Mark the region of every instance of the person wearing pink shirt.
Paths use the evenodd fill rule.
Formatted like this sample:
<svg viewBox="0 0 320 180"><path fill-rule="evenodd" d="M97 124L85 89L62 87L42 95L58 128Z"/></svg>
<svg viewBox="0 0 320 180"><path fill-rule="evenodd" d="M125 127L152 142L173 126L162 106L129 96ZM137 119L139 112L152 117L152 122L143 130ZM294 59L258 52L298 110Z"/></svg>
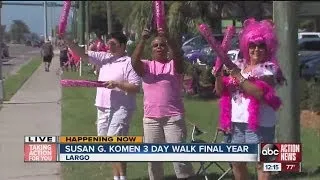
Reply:
<svg viewBox="0 0 320 180"><path fill-rule="evenodd" d="M142 39L138 44L132 55L132 62L133 68L142 79L142 86L144 94L144 116L143 120L144 136L145 143L182 143L186 141L187 132L184 117L184 109L182 92L183 72L183 57L172 39L168 38L166 33L160 33L152 42L152 60L141 60L142 55L146 40L150 37L150 31L146 29L142 34ZM178 179L185 179L193 177L194 173L191 163L187 162L174 162L173 164L176 175ZM148 169L150 180L160 180L164 179L164 172L162 162L148 162ZM168 57L170 51L171 58Z"/></svg>
<svg viewBox="0 0 320 180"><path fill-rule="evenodd" d="M68 46L68 57L71 71L72 71L76 72L79 66L80 58L76 53L74 53ZM78 44L78 42L76 40L72 41L76 44Z"/></svg>
<svg viewBox="0 0 320 180"><path fill-rule="evenodd" d="M126 36L121 33L112 33L111 38L108 42L110 49L109 53L105 52L100 52L90 51L90 49L86 55L84 50L71 41L67 40L67 42L71 50L77 54L82 60L87 61L100 67L100 71L98 81L105 81L105 87L97 88L97 91L95 105L97 108L97 130L98 136L124 136L128 135L129 126L133 113L136 108L136 93L139 92L140 78L133 69L131 63L131 59L125 52L127 40ZM113 168L114 180L126 180L126 163L113 163Z"/></svg>

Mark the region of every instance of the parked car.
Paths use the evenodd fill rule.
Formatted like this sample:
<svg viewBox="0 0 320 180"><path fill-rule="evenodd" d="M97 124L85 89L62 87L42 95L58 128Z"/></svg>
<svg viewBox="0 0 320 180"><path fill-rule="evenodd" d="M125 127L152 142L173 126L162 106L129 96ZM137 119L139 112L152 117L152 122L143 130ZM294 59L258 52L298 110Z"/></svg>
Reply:
<svg viewBox="0 0 320 180"><path fill-rule="evenodd" d="M188 61L192 63L196 63L200 65L204 65L205 64L209 66L213 66L215 62L216 57L215 53L208 44L203 38L201 39L200 36L193 38L185 43L183 47L185 53L185 57ZM234 50L229 53L233 54L235 53L239 54L239 44L238 37L234 36L231 43L231 49L233 49ZM223 39L223 35L215 35L217 40L221 43ZM231 58L233 59L239 57L237 56L233 57Z"/></svg>
<svg viewBox="0 0 320 180"><path fill-rule="evenodd" d="M316 79L320 77L320 60L320 56L317 57L312 60L311 60L304 64L300 70L300 77L301 77L307 80Z"/></svg>
<svg viewBox="0 0 320 180"><path fill-rule="evenodd" d="M320 67L320 38L303 38L298 40L299 50L299 55L298 53L299 59L299 71L300 77L305 79L308 80L312 79L320 75L316 74L319 73L318 70Z"/></svg>
<svg viewBox="0 0 320 180"><path fill-rule="evenodd" d="M303 38L298 40L299 51L320 51L320 38Z"/></svg>
<svg viewBox="0 0 320 180"><path fill-rule="evenodd" d="M26 41L25 42L26 47L27 46L31 46L31 42L32 41L28 40Z"/></svg>
<svg viewBox="0 0 320 180"><path fill-rule="evenodd" d="M320 38L320 32L302 32L298 33L298 39L309 38Z"/></svg>
<svg viewBox="0 0 320 180"><path fill-rule="evenodd" d="M207 42L202 36L198 35L184 42L182 46L182 49L184 53L187 53L193 50L199 50L207 46L208 46L208 44ZM214 34L215 39L219 41L220 42L222 42L224 35L216 34Z"/></svg>
<svg viewBox="0 0 320 180"><path fill-rule="evenodd" d="M36 47L40 48L41 46L42 45L40 41L31 41L31 45L32 47Z"/></svg>
<svg viewBox="0 0 320 180"><path fill-rule="evenodd" d="M237 49L233 50L228 51L228 53L227 53L229 57L233 62L239 59L242 59L243 58L241 52L240 54L240 49Z"/></svg>
<svg viewBox="0 0 320 180"><path fill-rule="evenodd" d="M306 38L302 39L299 39L298 44L299 48L299 52L298 57L299 55L299 60L300 66L302 66L310 61L311 61L320 57L320 38Z"/></svg>
<svg viewBox="0 0 320 180"><path fill-rule="evenodd" d="M7 45L3 42L1 44L2 51L1 56L2 54L2 58L6 58L10 56L9 53L9 46Z"/></svg>

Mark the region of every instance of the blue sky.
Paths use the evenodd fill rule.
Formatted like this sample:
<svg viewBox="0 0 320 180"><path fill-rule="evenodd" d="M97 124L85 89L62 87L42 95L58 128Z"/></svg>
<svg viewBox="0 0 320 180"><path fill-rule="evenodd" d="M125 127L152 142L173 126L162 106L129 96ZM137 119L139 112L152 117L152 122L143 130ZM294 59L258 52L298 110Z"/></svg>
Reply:
<svg viewBox="0 0 320 180"><path fill-rule="evenodd" d="M23 21L29 26L30 30L31 31L36 33L40 35L45 33L44 32L44 8L40 6L28 6L8 5L3 5L2 9L1 10L1 24L7 26L6 29L8 31L12 22L12 20L18 20L18 19ZM48 22L48 35L52 34L51 33L51 27L54 27L58 23L61 10L61 7L51 8L53 7L48 7L47 9L48 19L47 24ZM42 1L2 1L5 2L12 2L31 3L35 3L44 2ZM62 4L62 1L54 1L52 2L57 2L61 4Z"/></svg>

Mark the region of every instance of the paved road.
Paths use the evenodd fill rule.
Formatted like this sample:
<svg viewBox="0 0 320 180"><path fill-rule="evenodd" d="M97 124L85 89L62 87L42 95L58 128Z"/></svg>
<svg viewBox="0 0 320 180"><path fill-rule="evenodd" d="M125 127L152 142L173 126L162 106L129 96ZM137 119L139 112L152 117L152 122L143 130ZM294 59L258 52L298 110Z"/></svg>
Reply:
<svg viewBox="0 0 320 180"><path fill-rule="evenodd" d="M2 69L4 78L8 76L8 75L16 72L20 67L22 65L28 62L32 57L40 55L40 48L35 48L19 44L8 44L9 48L9 53L10 57L3 60L3 67Z"/></svg>

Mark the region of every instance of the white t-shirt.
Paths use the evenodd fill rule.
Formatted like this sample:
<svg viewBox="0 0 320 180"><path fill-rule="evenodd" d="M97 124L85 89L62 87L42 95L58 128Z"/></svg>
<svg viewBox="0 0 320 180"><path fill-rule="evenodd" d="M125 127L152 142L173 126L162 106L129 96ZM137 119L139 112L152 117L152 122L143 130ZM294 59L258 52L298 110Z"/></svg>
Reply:
<svg viewBox="0 0 320 180"><path fill-rule="evenodd" d="M249 99L244 97L242 92L238 90L232 93L232 112L231 121L234 122L244 123L248 123L248 119L249 115L248 108L250 100ZM242 69L241 73L244 78L253 77L269 76L273 75L275 78L276 72L276 66L271 62L266 62L256 66L251 72L244 73L243 70L244 68L242 63L237 63L238 66ZM259 124L263 127L271 127L275 125L276 123L276 112L269 105L262 103L260 106Z"/></svg>

